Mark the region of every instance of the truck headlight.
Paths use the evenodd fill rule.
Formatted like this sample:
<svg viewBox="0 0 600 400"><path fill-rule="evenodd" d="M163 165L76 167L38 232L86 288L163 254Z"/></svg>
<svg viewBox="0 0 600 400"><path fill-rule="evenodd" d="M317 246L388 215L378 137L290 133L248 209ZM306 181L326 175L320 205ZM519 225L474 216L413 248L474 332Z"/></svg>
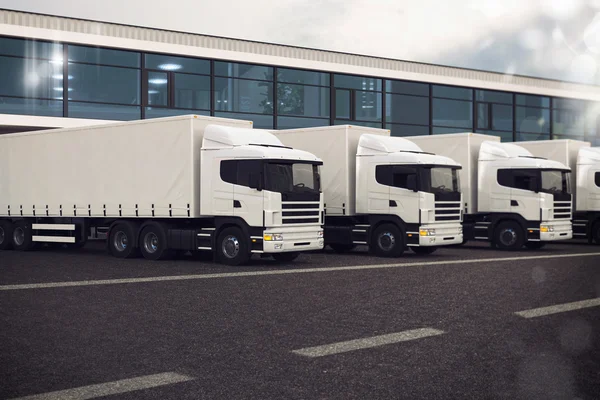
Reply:
<svg viewBox="0 0 600 400"><path fill-rule="evenodd" d="M281 234L264 234L263 236L263 240L266 241L283 241L283 235Z"/></svg>
<svg viewBox="0 0 600 400"><path fill-rule="evenodd" d="M458 229L458 233L461 234L463 233L463 228L461 225Z"/></svg>
<svg viewBox="0 0 600 400"><path fill-rule="evenodd" d="M549 232L554 232L554 227L552 226L545 225L541 225L540 228L540 232L546 233Z"/></svg>
<svg viewBox="0 0 600 400"><path fill-rule="evenodd" d="M319 231L317 235L318 236L316 237L320 239L324 237L324 233L323 231Z"/></svg>
<svg viewBox="0 0 600 400"><path fill-rule="evenodd" d="M435 229L420 229L420 233L419 231L420 236L435 236Z"/></svg>

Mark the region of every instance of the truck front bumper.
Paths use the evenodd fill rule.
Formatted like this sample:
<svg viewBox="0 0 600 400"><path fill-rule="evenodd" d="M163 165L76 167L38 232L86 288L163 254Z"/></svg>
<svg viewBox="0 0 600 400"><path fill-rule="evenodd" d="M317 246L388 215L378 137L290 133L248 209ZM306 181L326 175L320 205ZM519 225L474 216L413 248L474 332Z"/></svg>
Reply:
<svg viewBox="0 0 600 400"><path fill-rule="evenodd" d="M433 224L421 225L417 234L418 236L418 242L413 239L410 235L407 242L409 246L441 246L462 244L463 240L463 231L462 224L457 223L455 224Z"/></svg>
<svg viewBox="0 0 600 400"><path fill-rule="evenodd" d="M571 221L549 221L540 223L540 241L548 241L567 240L573 238L573 234L572 225Z"/></svg>
<svg viewBox="0 0 600 400"><path fill-rule="evenodd" d="M323 230L321 226L302 226L298 227L272 228L265 229L263 236L263 253L269 253L298 252L307 251L322 250L324 246Z"/></svg>

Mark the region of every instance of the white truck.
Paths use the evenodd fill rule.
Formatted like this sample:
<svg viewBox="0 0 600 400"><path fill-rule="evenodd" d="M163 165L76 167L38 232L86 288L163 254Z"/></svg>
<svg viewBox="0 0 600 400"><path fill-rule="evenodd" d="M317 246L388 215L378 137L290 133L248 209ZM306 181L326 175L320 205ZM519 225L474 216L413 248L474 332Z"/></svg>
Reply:
<svg viewBox="0 0 600 400"><path fill-rule="evenodd" d="M534 156L543 157L560 162L570 167L572 171L570 185L573 192L573 236L577 239L583 239L600 244L600 148L592 148L590 142L567 140L555 140L520 142L519 145L530 151Z"/></svg>
<svg viewBox="0 0 600 400"><path fill-rule="evenodd" d="M516 144L500 143L500 137L471 133L407 137L425 150L450 157L462 165L461 176L462 191L464 196L464 240L481 240L488 241L495 247L505 250L515 250L523 247L532 248L542 248L545 242L572 238L572 228L571 219L572 205L569 183L570 168L562 163L535 157L529 152Z"/></svg>
<svg viewBox="0 0 600 400"><path fill-rule="evenodd" d="M253 253L272 255L276 260L291 261L301 252L323 248L323 195L320 189L320 159L307 152L286 147L269 131L252 129L252 122L190 115L139 121L112 123L96 126L0 135L0 250L30 250L40 243L58 243L77 247L85 243L92 227L107 229L107 248L114 256L124 258L138 255L154 260L164 258L178 251L198 251L213 252L215 258L224 264L237 265L247 262Z"/></svg>
<svg viewBox="0 0 600 400"><path fill-rule="evenodd" d="M370 251L379 256L400 256L408 246L418 254L431 254L438 246L462 243L461 208L461 196L458 180L459 164L448 158L425 153L416 145L404 139L390 136L389 130L343 125L277 131L276 134L284 144L310 152L323 160L322 179L325 197L325 243L338 252L351 251L356 245L367 245Z"/></svg>

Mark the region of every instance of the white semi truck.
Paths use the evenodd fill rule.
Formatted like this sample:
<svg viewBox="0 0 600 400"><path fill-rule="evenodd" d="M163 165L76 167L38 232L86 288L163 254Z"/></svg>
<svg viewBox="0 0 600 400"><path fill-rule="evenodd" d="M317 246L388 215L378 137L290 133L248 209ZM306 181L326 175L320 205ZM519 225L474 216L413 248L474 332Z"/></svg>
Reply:
<svg viewBox="0 0 600 400"><path fill-rule="evenodd" d="M592 148L589 142L570 140L555 140L520 142L519 145L530 151L534 156L543 157L560 162L570 167L572 171L570 185L573 192L573 236L577 239L583 239L600 244L600 148Z"/></svg>
<svg viewBox="0 0 600 400"><path fill-rule="evenodd" d="M462 191L464 196L464 240L481 240L488 241L495 247L506 250L515 250L525 246L529 248L542 248L547 241L572 239L572 226L571 222L572 202L569 186L570 168L560 162L534 157L529 151L515 144L500 143L500 137L471 133L407 137L425 150L450 157L462 165L461 176Z"/></svg>
<svg viewBox="0 0 600 400"><path fill-rule="evenodd" d="M107 247L114 256L124 258L140 254L151 260L164 258L177 251L211 251L219 262L231 265L243 264L255 253L270 255L279 260L292 261L299 252L323 249L323 196L320 189L320 159L307 152L286 147L269 131L252 129L252 122L190 115L186 116L107 124L89 127L0 135L0 249L30 250L40 243L55 243L79 246L85 243L91 228L107 228Z"/></svg>
<svg viewBox="0 0 600 400"><path fill-rule="evenodd" d="M424 153L417 145L401 138L390 137L390 130L344 125L276 131L277 136L284 144L310 152L323 160L322 180L325 197L325 243L338 252L348 251L359 245L365 245L378 256L400 256L408 246L418 254L431 254L438 246L462 243L461 208L461 196L458 179L459 164L448 158Z"/></svg>

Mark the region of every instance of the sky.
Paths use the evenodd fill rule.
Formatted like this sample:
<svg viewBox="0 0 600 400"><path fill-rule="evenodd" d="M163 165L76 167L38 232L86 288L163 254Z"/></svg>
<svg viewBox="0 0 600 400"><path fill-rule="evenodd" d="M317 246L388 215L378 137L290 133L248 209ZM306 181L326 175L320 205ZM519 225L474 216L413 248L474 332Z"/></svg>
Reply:
<svg viewBox="0 0 600 400"><path fill-rule="evenodd" d="M19 10L226 37L243 39L421 62L600 85L600 0L301 0L77 0L0 0L0 8Z"/></svg>

